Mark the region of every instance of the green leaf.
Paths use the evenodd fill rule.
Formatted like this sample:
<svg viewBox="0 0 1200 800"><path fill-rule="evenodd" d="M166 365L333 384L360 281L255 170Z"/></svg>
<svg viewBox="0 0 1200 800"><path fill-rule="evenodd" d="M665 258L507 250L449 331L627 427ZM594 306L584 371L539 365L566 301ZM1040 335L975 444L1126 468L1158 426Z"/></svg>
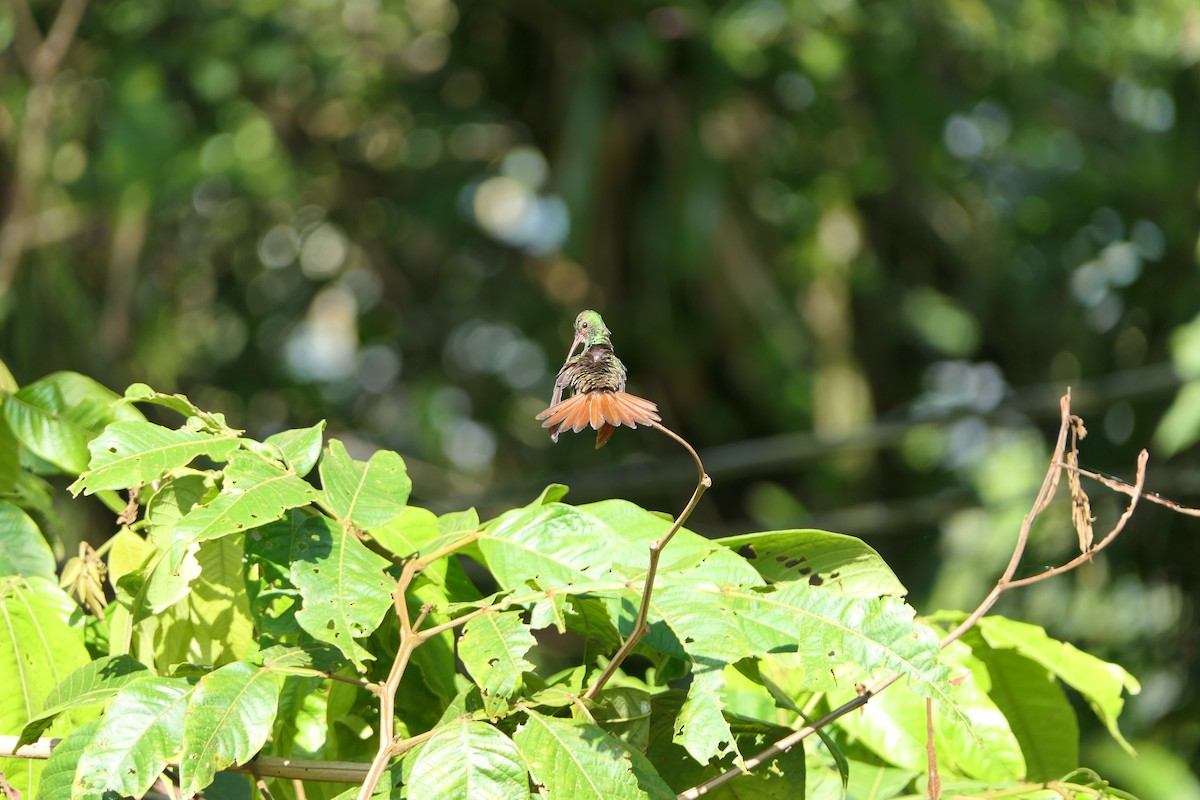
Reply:
<svg viewBox="0 0 1200 800"><path fill-rule="evenodd" d="M636 751L630 751L619 741L594 724L578 720L569 720L543 716L531 710L526 710L527 720L518 727L513 740L537 783L544 788L547 796L567 798L574 800L633 800L674 798L675 794L642 757L635 775Z"/></svg>
<svg viewBox="0 0 1200 800"><path fill-rule="evenodd" d="M183 749L180 758L180 788L185 797L203 789L211 783L216 772L232 764L245 764L262 748L275 720L279 697L283 684L283 676L267 668L236 661L206 675L196 685L189 701L183 732Z"/></svg>
<svg viewBox="0 0 1200 800"><path fill-rule="evenodd" d="M1079 735L1076 715L1061 686L1045 667L1012 650L990 648L976 629L971 629L961 640L972 649L973 656L986 668L987 694L1004 714L1024 756L1026 766L1024 779L1032 781L1051 781L1079 765Z"/></svg>
<svg viewBox="0 0 1200 800"><path fill-rule="evenodd" d="M0 579L0 687L0 731L14 735L41 711L43 700L57 684L89 660L80 632L68 625L67 621L77 607L74 601L49 580L39 577ZM43 765L33 760L0 758L0 768L13 786L22 792L22 796L31 796ZM79 723L88 717L72 715L71 722Z"/></svg>
<svg viewBox="0 0 1200 800"><path fill-rule="evenodd" d="M529 800L527 769L515 744L500 730L484 722L468 720L449 724L439 729L415 758L407 782L408 797L437 797L446 800L476 800L481 797L496 800Z"/></svg>
<svg viewBox="0 0 1200 800"><path fill-rule="evenodd" d="M480 527L480 520L477 512L473 507L463 511L449 512L438 517L436 522L440 533L444 535L477 531Z"/></svg>
<svg viewBox="0 0 1200 800"><path fill-rule="evenodd" d="M733 733L723 714L723 701L719 693L724 683L719 669L698 669L694 670L686 701L682 707L675 723L674 741L684 748L699 763L707 763L714 758L720 758L731 752L741 758Z"/></svg>
<svg viewBox="0 0 1200 800"><path fill-rule="evenodd" d="M800 529L747 534L722 538L716 541L741 555L765 578L773 582L808 580L812 584L835 589L850 596L865 597L889 595L899 597L906 595L907 590L875 550L856 537L812 529Z"/></svg>
<svg viewBox="0 0 1200 800"><path fill-rule="evenodd" d="M324 516L315 516L306 520L297 533L293 549L294 559L291 565L291 579L303 596L304 608L296 614L296 620L313 637L337 646L361 671L364 660L373 660L373 656L354 641L369 635L379 626L383 615L392 605L391 593L395 582L383 572L390 562L371 551L341 526Z"/></svg>
<svg viewBox="0 0 1200 800"><path fill-rule="evenodd" d="M171 557L172 569L179 566L187 545L244 531L281 518L286 510L304 505L314 500L318 494L310 485L290 471L282 469L259 455L245 451L238 451L232 454L221 491L213 500L190 511L175 527Z"/></svg>
<svg viewBox="0 0 1200 800"><path fill-rule="evenodd" d="M74 708L104 700L116 694L118 690L133 680L146 675L146 666L127 655L116 655L103 657L85 664L73 672L46 695L41 712L26 724L18 742L18 747L36 741L58 715Z"/></svg>
<svg viewBox="0 0 1200 800"><path fill-rule="evenodd" d="M1140 690L1140 684L1133 676L1117 664L1106 662L1082 651L1070 644L1050 638L1040 626L1016 621L999 616L986 616L979 621L978 629L984 640L996 650L1010 649L1040 664L1056 677L1082 694L1116 741L1132 755L1133 750L1118 729L1118 719L1124 703L1123 690L1136 695Z"/></svg>
<svg viewBox="0 0 1200 800"><path fill-rule="evenodd" d="M36 800L70 800L78 763L86 746L94 737L96 731L104 720L98 718L86 723L72 731L54 747L41 775Z"/></svg>
<svg viewBox="0 0 1200 800"><path fill-rule="evenodd" d="M118 396L90 378L72 372L56 372L26 387L4 400L3 414L13 433L30 452L67 474L77 475L87 469L89 460L88 443L100 433L106 425L122 420L142 420L142 415L134 408L115 404Z"/></svg>
<svg viewBox="0 0 1200 800"><path fill-rule="evenodd" d="M146 793L170 760L179 753L183 738L184 717L191 686L187 680L175 678L144 677L121 689L80 757L72 793L72 800L92 800L107 791L140 797Z"/></svg>
<svg viewBox="0 0 1200 800"><path fill-rule="evenodd" d="M191 581L190 588L177 603L140 623L153 628L154 654L140 653L145 661L153 657L155 666L161 673L181 662L220 665L245 658L255 645L254 632L242 568L244 550L241 536L202 543L194 556L201 575ZM157 596L147 590L147 600ZM181 577L184 581L190 572Z"/></svg>
<svg viewBox="0 0 1200 800"><path fill-rule="evenodd" d="M386 550L399 558L405 558L418 553L427 552L433 542L443 540L443 535L439 528L438 519L434 514L426 509L408 505L399 515L385 525L373 528L369 532L370 537Z"/></svg>
<svg viewBox="0 0 1200 800"><path fill-rule="evenodd" d="M319 468L323 491L319 502L339 520L350 522L363 531L385 525L402 513L411 490L411 483L404 463L399 455L391 451L379 450L365 463L352 459L341 441L333 439L329 443Z"/></svg>
<svg viewBox="0 0 1200 800"><path fill-rule="evenodd" d="M1021 748L1007 721L987 694L989 674L972 658L966 646L956 645L943 654L945 661L958 667L959 680L947 690L955 705L953 711L941 702L934 702L934 742L943 778L965 777L998 784L1021 780L1026 770ZM867 706L839 721L851 738L871 750L883 761L902 768L923 771L927 768L927 719L925 699L910 685L894 685L886 692L872 699ZM842 689L829 695L830 706L836 706L855 697L854 689ZM962 715L970 721L969 726L961 720Z"/></svg>
<svg viewBox="0 0 1200 800"><path fill-rule="evenodd" d="M1154 433L1153 439L1156 451L1166 457L1170 457L1195 443L1200 437L1200 380L1192 379L1182 385L1168 409L1163 415Z"/></svg>
<svg viewBox="0 0 1200 800"><path fill-rule="evenodd" d="M326 422L322 420L312 427L282 431L267 438L263 444L277 447L283 456L285 463L300 477L307 475L316 464L320 456Z"/></svg>
<svg viewBox="0 0 1200 800"><path fill-rule="evenodd" d="M125 421L111 424L87 446L91 454L89 468L69 489L75 496L82 492L89 495L104 489L123 489L157 480L172 470L183 467L202 455L223 462L240 445L236 433L228 432L218 436L190 430L172 430L146 421Z"/></svg>
<svg viewBox="0 0 1200 800"><path fill-rule="evenodd" d="M0 493L8 494L14 491L20 468L20 449L18 440L2 414L0 414Z"/></svg>
<svg viewBox="0 0 1200 800"><path fill-rule="evenodd" d="M523 672L532 670L535 666L524 657L536 643L529 626L522 619L520 612L484 613L466 624L459 642L458 654L468 672L480 687L485 700L490 697L510 698L518 691Z"/></svg>
<svg viewBox="0 0 1200 800"><path fill-rule="evenodd" d="M20 575L26 577L36 576L51 579L56 577L56 561L49 545L33 520L19 507L7 501L0 500L0 576Z"/></svg>
<svg viewBox="0 0 1200 800"><path fill-rule="evenodd" d="M144 402L168 408L188 418L188 427L194 429L202 429L215 434L240 434L244 431L231 428L227 425L223 414L207 412L199 408L183 394L169 394L158 392L143 383L134 383L127 388L123 400L131 402Z"/></svg>

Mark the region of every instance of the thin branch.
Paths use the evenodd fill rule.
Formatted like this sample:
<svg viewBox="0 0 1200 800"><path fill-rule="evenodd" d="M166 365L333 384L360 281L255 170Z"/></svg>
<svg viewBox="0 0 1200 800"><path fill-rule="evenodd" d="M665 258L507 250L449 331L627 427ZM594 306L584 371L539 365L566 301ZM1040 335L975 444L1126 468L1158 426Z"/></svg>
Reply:
<svg viewBox="0 0 1200 800"><path fill-rule="evenodd" d="M937 757L934 738L932 703L932 697L927 697L925 702L926 710L926 733L927 741L926 745L928 764L928 771L927 794L930 800L941 800L942 792L942 787L937 765Z"/></svg>
<svg viewBox="0 0 1200 800"><path fill-rule="evenodd" d="M1119 479L1077 466L1062 463L1058 465L1065 469L1071 470L1082 476L1090 478L1100 483L1111 490L1128 495L1138 491L1135 486ZM1139 497L1149 502L1163 506L1182 515L1200 517L1200 509L1183 505L1153 492L1147 492L1141 491Z"/></svg>
<svg viewBox="0 0 1200 800"><path fill-rule="evenodd" d="M387 678L377 692L380 699L379 726L380 745L359 790L358 800L369 800L384 772L392 756L395 715L395 696L413 651L422 641L415 633L415 628L419 626L429 612L428 605L423 608L415 624L411 620L407 606L407 593L419 566L418 560L412 558L404 566L393 593L394 608L400 624L400 644Z"/></svg>
<svg viewBox="0 0 1200 800"><path fill-rule="evenodd" d="M689 501L666 534L650 545L649 563L642 592L640 605L633 629L626 640L593 684L582 696L586 699L594 699L646 632L650 604L659 561L663 550L689 517L706 489L711 486L711 479L706 473L702 462L695 450L685 439L659 423L652 423L651 427L656 428L683 446L695 461L698 475L697 485Z"/></svg>

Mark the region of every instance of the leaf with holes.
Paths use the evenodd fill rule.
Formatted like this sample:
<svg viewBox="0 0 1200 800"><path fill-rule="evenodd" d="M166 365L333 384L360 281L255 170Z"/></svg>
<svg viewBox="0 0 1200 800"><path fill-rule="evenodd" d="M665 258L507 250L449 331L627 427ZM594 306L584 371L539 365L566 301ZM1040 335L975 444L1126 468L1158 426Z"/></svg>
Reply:
<svg viewBox="0 0 1200 800"><path fill-rule="evenodd" d="M195 507L174 527L171 557L172 570L178 568L188 545L250 529L281 518L287 510L307 504L317 497L317 491L304 480L257 454L246 451L238 451L233 454L225 471L223 486L219 494L207 504Z"/></svg>
<svg viewBox="0 0 1200 800"><path fill-rule="evenodd" d="M361 670L364 661L375 658L354 641L371 634L379 625L383 615L392 605L391 593L395 582L383 572L390 562L369 550L355 537L338 524L324 516L315 516L306 520L297 533L293 549L295 559L291 565L291 581L301 592L305 608L296 613L296 620L306 631L317 639L334 645Z"/></svg>
<svg viewBox="0 0 1200 800"><path fill-rule="evenodd" d="M458 654L468 672L479 686L485 698L511 698L519 688L522 674L534 668L533 664L524 657L536 643L528 624L523 621L520 612L485 613L467 623L459 642Z"/></svg>
<svg viewBox="0 0 1200 800"><path fill-rule="evenodd" d="M527 719L516 731L513 740L538 784L544 787L547 797L580 800L667 800L676 795L640 753L631 750L594 723L543 716L527 709Z"/></svg>
<svg viewBox="0 0 1200 800"><path fill-rule="evenodd" d="M31 453L65 473L77 475L87 469L89 458L88 443L109 424L123 420L143 420L141 413L132 407L116 403L118 396L92 379L72 372L57 372L23 388L5 399L2 410L5 419L16 437Z"/></svg>
<svg viewBox="0 0 1200 800"><path fill-rule="evenodd" d="M279 697L284 681L283 675L268 668L243 662L234 662L204 676L196 686L189 701L183 728L183 747L180 759L180 783L183 796L190 796L210 785L216 772L233 764L244 765L262 748L275 720Z"/></svg>
<svg viewBox="0 0 1200 800"><path fill-rule="evenodd" d="M407 792L410 797L435 797L444 800L475 800L480 797L495 800L529 800L527 769L516 746L503 732L486 722L468 720L452 723L440 728L421 750L414 761L407 779Z"/></svg>
<svg viewBox="0 0 1200 800"><path fill-rule="evenodd" d="M224 461L239 445L239 439L234 432L217 435L189 430L172 430L146 421L124 421L111 424L87 445L91 455L89 467L69 489L75 496L82 492L89 495L99 490L126 488L151 482L201 456L206 456L217 461Z"/></svg>
<svg viewBox="0 0 1200 800"><path fill-rule="evenodd" d="M148 677L139 679L120 690L79 760L71 796L73 800L90 800L111 791L123 796L141 797L147 792L169 761L179 753L182 741L187 698L192 688L188 680L177 678Z"/></svg>
<svg viewBox="0 0 1200 800"><path fill-rule="evenodd" d="M385 525L399 515L404 509L411 490L411 484L404 462L398 454L385 450L378 451L365 463L351 458L340 440L332 439L318 467L324 492L319 497L319 503L338 519L349 522L364 531Z"/></svg>
<svg viewBox="0 0 1200 800"><path fill-rule="evenodd" d="M806 580L815 585L821 585L851 596L870 597L887 595L899 597L906 595L907 590L875 550L856 537L813 529L800 529L738 535L716 540L747 560L763 577L773 582L799 581Z"/></svg>

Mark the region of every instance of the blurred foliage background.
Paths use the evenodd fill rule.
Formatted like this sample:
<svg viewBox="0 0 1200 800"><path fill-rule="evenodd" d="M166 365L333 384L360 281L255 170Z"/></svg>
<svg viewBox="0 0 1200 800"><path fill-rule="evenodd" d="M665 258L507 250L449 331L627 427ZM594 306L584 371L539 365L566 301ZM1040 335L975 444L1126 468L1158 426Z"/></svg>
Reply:
<svg viewBox="0 0 1200 800"><path fill-rule="evenodd" d="M1129 478L1138 449L1151 448L1150 489L1200 506L1200 225L1200 10L1192 1L754 0L724 3L550 0L196 0L7 0L0 8L0 353L23 383L60 368L82 371L120 391L133 380L186 394L258 436L328 418L331 431L364 454L381 445L403 453L414 476L414 498L440 511L475 503L486 515L530 498L548 481L570 483L576 501L619 495L658 509L675 509L690 490L690 464L665 437L624 430L599 454L585 435L552 444L532 417L545 406L578 309L594 306L605 315L635 392L659 402L665 421L698 446L715 481L690 526L711 534L814 525L857 535L877 546L909 586L917 608L974 607L1002 568L1047 459L1059 395L1068 384L1092 432L1083 446L1083 466ZM1136 763L1085 728L1085 762L1145 798L1198 798L1200 640L1195 621L1200 541L1196 521L1144 506L1124 536L1091 567L1007 596L1002 609L1130 668L1144 684L1122 723L1143 755ZM1033 556L1051 565L1066 560L1075 541L1066 506L1038 529ZM1101 531L1124 505L1101 489L1092 493ZM99 514L76 534L104 539L112 521Z"/></svg>

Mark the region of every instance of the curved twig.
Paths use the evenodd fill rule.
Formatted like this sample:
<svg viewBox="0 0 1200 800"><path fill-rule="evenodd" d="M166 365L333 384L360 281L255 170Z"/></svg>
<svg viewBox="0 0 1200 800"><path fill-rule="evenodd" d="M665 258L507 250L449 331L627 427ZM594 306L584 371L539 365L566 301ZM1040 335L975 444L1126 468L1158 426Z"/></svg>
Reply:
<svg viewBox="0 0 1200 800"><path fill-rule="evenodd" d="M701 459L693 447L679 435L659 423L652 423L650 427L656 428L683 446L692 457L697 467L698 478L696 487L690 499L667 533L650 545L649 563L643 588L640 606L633 628L628 637L593 684L582 696L587 699L595 698L648 629L647 621L653 588L662 551L686 521L694 509L705 490L711 486L711 479L705 471Z"/></svg>

